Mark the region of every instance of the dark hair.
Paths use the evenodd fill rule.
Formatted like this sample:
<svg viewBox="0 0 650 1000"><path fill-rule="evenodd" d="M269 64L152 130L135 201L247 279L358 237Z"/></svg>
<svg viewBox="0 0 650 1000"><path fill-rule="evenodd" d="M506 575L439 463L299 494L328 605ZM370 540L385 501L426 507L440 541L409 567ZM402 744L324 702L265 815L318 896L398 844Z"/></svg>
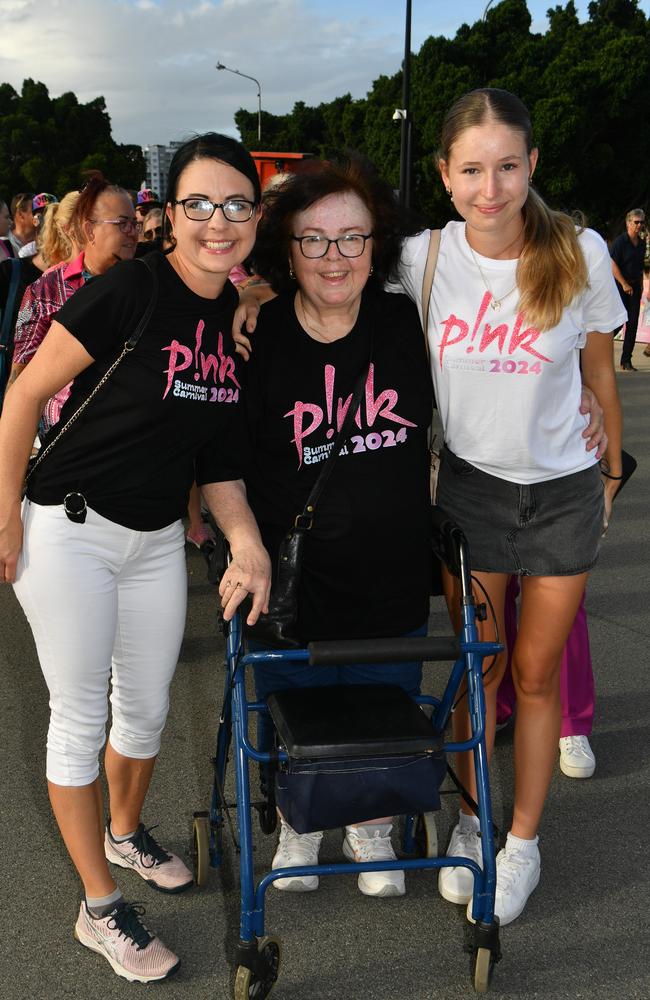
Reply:
<svg viewBox="0 0 650 1000"><path fill-rule="evenodd" d="M255 203L259 205L261 198L261 186L254 160L242 144L233 138L213 132L198 135L187 141L176 150L169 168L165 201L165 205L173 203L176 199L180 177L187 166L195 160L210 159L227 164L242 173L253 185ZM163 216L163 239L171 243L175 242L166 212Z"/></svg>
<svg viewBox="0 0 650 1000"><path fill-rule="evenodd" d="M254 161L243 145L233 138L214 132L209 132L190 139L177 149L170 164L165 201L167 205L176 199L179 180L186 167L193 161L207 158L222 162L237 170L250 180L254 190L254 200L257 205L260 201L261 195L260 181Z"/></svg>
<svg viewBox="0 0 650 1000"><path fill-rule="evenodd" d="M99 197L106 192L123 194L128 198L128 193L124 188L109 181L98 172L94 172L82 189L70 219L70 230L79 245L85 245L86 237L83 231L83 224L87 221L92 219L92 215Z"/></svg>
<svg viewBox="0 0 650 1000"><path fill-rule="evenodd" d="M255 268L271 285L275 292L296 288L295 281L290 274L289 254L295 216L329 195L351 192L357 195L365 205L372 218L372 252L373 274L370 280L382 285L390 276L398 262L402 238L416 230L399 205L391 186L381 178L372 163L355 152L339 163L312 163L300 173L291 175L278 187L264 194L264 211L258 227L253 259Z"/></svg>

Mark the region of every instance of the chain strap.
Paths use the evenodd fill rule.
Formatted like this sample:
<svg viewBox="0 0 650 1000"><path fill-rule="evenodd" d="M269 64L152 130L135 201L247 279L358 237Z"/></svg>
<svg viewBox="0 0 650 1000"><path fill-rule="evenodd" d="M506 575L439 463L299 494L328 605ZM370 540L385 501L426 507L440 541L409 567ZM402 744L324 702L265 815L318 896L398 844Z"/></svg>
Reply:
<svg viewBox="0 0 650 1000"><path fill-rule="evenodd" d="M134 349L125 343L123 350L110 367L84 402L78 408L61 429L54 439L48 444L46 448L41 450L35 460L31 465L25 477L25 484L27 482L40 463L44 459L54 446L79 417L97 393L103 386L115 370L126 354Z"/></svg>
<svg viewBox="0 0 650 1000"><path fill-rule="evenodd" d="M72 415L45 449L41 449L36 459L30 462L24 481L23 496L29 478L55 445L77 420L91 401L110 377L127 354L134 349L150 320L158 298L158 280L156 270L156 264L153 260L153 255L150 255L152 259L140 258L140 262L149 270L152 280L152 293L144 313L131 336L124 346L121 352L86 399Z"/></svg>

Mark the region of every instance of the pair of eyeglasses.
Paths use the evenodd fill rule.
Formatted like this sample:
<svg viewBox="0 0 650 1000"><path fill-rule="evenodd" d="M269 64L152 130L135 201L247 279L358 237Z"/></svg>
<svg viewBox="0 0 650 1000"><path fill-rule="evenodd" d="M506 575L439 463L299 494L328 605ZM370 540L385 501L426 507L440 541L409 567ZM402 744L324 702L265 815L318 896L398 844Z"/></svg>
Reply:
<svg viewBox="0 0 650 1000"><path fill-rule="evenodd" d="M216 209L220 209L225 219L230 222L241 223L249 221L252 217L256 207L256 202L243 199L234 198L221 203L216 203L208 199L200 198L188 198L180 200L176 200L171 203L177 205L182 205L186 217L192 221L207 221L212 218Z"/></svg>
<svg viewBox="0 0 650 1000"><path fill-rule="evenodd" d="M153 239L161 237L162 233L162 224L150 229L142 231L143 240L147 241L152 241Z"/></svg>
<svg viewBox="0 0 650 1000"><path fill-rule="evenodd" d="M331 244L335 244L340 254L345 257L352 258L358 257L363 254L367 240L372 239L372 233L367 235L357 234L349 234L333 239L328 238L324 236L312 235L300 237L292 236L291 239L299 243L302 255L309 259L316 259L325 256L328 252Z"/></svg>
<svg viewBox="0 0 650 1000"><path fill-rule="evenodd" d="M109 224L117 226L123 234L137 231L137 223L135 218L121 217L116 219L100 220L88 220L94 224Z"/></svg>
<svg viewBox="0 0 650 1000"><path fill-rule="evenodd" d="M631 221L633 225L643 226L645 221L646 220L635 219L631 220Z"/></svg>
<svg viewBox="0 0 650 1000"><path fill-rule="evenodd" d="M360 257L366 247L366 241L372 239L372 233L362 237L361 233L346 233L346 236L337 236L336 240L331 240L326 236L292 236L291 239L300 244L300 250L303 256L310 260L314 260L318 257L324 257L332 244L336 242L336 248L342 257Z"/></svg>

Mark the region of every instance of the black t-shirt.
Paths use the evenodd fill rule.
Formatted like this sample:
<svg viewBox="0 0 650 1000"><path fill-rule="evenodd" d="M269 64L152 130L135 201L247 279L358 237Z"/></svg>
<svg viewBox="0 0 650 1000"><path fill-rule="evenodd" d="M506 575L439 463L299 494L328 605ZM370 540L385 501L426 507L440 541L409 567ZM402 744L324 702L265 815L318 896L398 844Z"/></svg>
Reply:
<svg viewBox="0 0 650 1000"><path fill-rule="evenodd" d="M158 258L159 294L153 316L134 350L128 353L70 430L63 435L29 480L28 497L39 504L60 504L68 492L81 491L90 507L114 522L136 530L156 530L183 516L195 473L204 482L238 479L239 458L234 447L241 436L236 426L242 422L240 385L230 331L239 296L229 281L217 300L203 298L190 291L165 258ZM84 347L96 361L74 380L70 398L63 408L60 420L43 442L44 448L89 394L113 362L143 314L151 295L152 279L144 263L131 261L115 265L104 275L85 284L61 309L56 318Z"/></svg>
<svg viewBox="0 0 650 1000"><path fill-rule="evenodd" d="M299 627L303 639L397 635L418 628L427 618L431 565L427 435L432 413L432 385L417 309L405 296L365 290L357 323L347 337L329 344L314 341L297 322L292 296L284 295L263 306L254 338L254 353L243 374L252 448L246 483L250 502L273 560L281 540L303 508L342 421L341 408L348 403L358 375L372 363L357 421L320 499L306 545L300 590Z"/></svg>
<svg viewBox="0 0 650 1000"><path fill-rule="evenodd" d="M611 249L610 256L617 264L623 276L628 283L641 284L642 278L646 243L642 239L638 239L636 246L632 241L626 231L617 237L613 242Z"/></svg>

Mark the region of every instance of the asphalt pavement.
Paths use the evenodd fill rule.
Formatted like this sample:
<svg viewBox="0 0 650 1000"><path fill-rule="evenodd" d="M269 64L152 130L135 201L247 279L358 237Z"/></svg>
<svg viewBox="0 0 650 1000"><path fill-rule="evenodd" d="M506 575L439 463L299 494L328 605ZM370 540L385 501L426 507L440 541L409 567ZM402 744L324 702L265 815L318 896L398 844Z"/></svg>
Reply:
<svg viewBox="0 0 650 1000"><path fill-rule="evenodd" d="M522 917L501 931L502 959L495 971L491 992L495 1000L650 1000L650 973L647 960L650 931L650 865L646 854L650 824L650 680L648 670L648 518L650 499L650 363L639 346L634 360L640 371L617 376L625 414L625 444L640 466L620 499L589 588L587 602L597 695L597 711L592 743L598 761L591 780L568 779L556 770L540 835L542 878ZM49 807L44 777L44 748L48 717L47 696L28 627L10 588L0 589L0 700L2 883L0 914L0 999L5 1000L121 1000L145 989L117 979L103 959L83 949L72 937L81 888L60 841ZM266 931L282 939L282 965L274 996L279 1000L327 1000L345 997L378 1000L455 1000L472 996L468 956L463 950L466 928L464 910L440 899L432 873L409 873L406 898L382 900L362 897L352 877L323 878L318 892L297 895L268 890ZM206 581L203 559L194 549L187 554L191 599L186 636L172 691L170 716L144 819L166 847L187 854L193 811L208 807L213 752L223 685L223 643L215 627L216 592ZM229 964L239 924L238 858L230 844L221 869L210 873L207 885L175 897L156 893L130 872L119 873L126 897L144 902L147 921L183 959L175 978L147 989L171 1000L225 1000L231 995ZM508 728L498 735L491 778L495 821L507 830L511 806L512 734ZM275 841L256 830L255 866L260 873L269 868ZM324 839L322 859L340 859L341 833L329 832ZM437 825L444 841L457 805L447 798ZM448 632L439 598L432 606L431 631ZM444 676L439 666L429 674L434 691Z"/></svg>

